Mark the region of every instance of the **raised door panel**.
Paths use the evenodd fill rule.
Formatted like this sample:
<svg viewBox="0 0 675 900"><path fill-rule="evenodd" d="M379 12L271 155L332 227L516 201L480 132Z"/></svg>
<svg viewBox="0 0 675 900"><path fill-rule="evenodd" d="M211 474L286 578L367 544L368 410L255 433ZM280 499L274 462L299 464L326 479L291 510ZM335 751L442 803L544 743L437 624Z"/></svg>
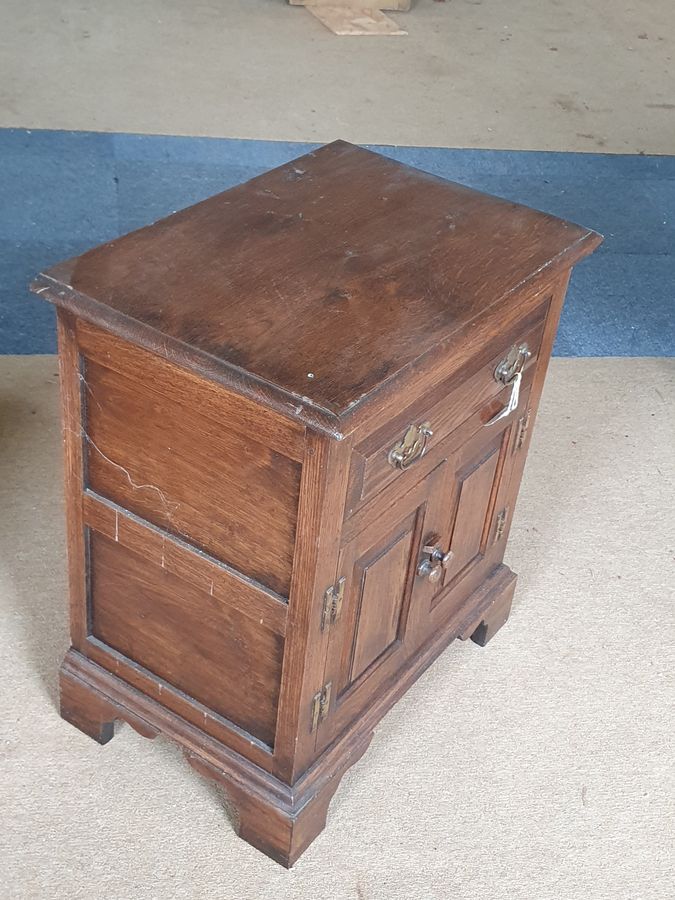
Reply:
<svg viewBox="0 0 675 900"><path fill-rule="evenodd" d="M394 674L414 649L419 611L428 609L435 595L442 587L441 581L418 576L417 572L424 543L437 538L442 529L443 499L447 494L447 465L444 460L424 479L386 511L384 515L366 527L343 547L340 555L338 571L345 580L341 615L331 627L324 684L330 684L330 714L318 731L317 746L320 750L359 714L385 681Z"/></svg>
<svg viewBox="0 0 675 900"><path fill-rule="evenodd" d="M468 460L460 454L459 467L456 472L455 489L452 504L449 549L452 555L446 568L445 579L446 587L466 573L468 568L480 561L484 554L490 528L499 475L505 452L505 431L495 438L491 438L487 446L479 446L477 453L473 447Z"/></svg>
<svg viewBox="0 0 675 900"><path fill-rule="evenodd" d="M418 642L422 643L457 610L503 560L506 539L525 458L522 437L528 421L527 414L529 395L529 390L522 395L520 405L507 419L483 429L448 459L449 477L452 484L444 503L445 532L449 537L447 547L451 555L445 571L442 590L433 597L425 615L421 616Z"/></svg>
<svg viewBox="0 0 675 900"><path fill-rule="evenodd" d="M407 606L410 596L410 582L415 570L411 564L413 548L420 525L420 509L413 513L380 543L371 548L351 565L350 590L354 598L350 608L351 620L347 629L352 635L352 640L344 642L341 675L340 693L353 684L387 651L404 636Z"/></svg>
<svg viewBox="0 0 675 900"><path fill-rule="evenodd" d="M89 543L90 573L89 629L91 637L100 643L110 656L110 648L120 654L122 662L130 661L171 692L178 691L202 705L206 716L221 717L269 746L274 742L284 643L283 637L274 629L235 608L220 596L198 587L116 541L92 530Z"/></svg>

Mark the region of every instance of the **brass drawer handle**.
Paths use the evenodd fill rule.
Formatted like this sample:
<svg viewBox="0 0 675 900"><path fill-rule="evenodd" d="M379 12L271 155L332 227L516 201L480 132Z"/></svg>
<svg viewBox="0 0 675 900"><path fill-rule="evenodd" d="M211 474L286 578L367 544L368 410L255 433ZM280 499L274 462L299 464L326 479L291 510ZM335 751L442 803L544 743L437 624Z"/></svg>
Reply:
<svg viewBox="0 0 675 900"><path fill-rule="evenodd" d="M514 345L506 356L497 366L494 373L494 379L506 386L511 384L511 392L507 405L498 413L485 423L483 427L488 427L508 416L518 407L521 382L524 365L531 355L528 345L524 344Z"/></svg>
<svg viewBox="0 0 675 900"><path fill-rule="evenodd" d="M429 421L421 424L414 424L410 425L403 439L390 450L388 457L389 463L393 466L400 469L406 469L426 452L428 440L433 434Z"/></svg>

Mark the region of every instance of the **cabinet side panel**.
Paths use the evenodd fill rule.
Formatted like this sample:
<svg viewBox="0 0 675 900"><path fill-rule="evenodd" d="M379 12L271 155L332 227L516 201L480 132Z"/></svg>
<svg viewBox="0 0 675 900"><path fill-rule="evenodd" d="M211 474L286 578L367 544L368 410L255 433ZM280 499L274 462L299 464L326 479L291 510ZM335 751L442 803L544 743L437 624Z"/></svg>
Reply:
<svg viewBox="0 0 675 900"><path fill-rule="evenodd" d="M90 536L91 632L95 638L269 745L273 745L284 641L279 635L242 614L222 599L199 589L123 546L93 531Z"/></svg>
<svg viewBox="0 0 675 900"><path fill-rule="evenodd" d="M87 487L156 526L166 530L287 598L289 590L294 548L301 465L265 444L252 423L249 431L231 427L228 417L228 394L222 390L215 405L211 394L205 395L200 382L183 383L183 373L176 369L168 379L164 371L155 370L154 360L145 353L143 370L121 373L86 357L84 361L86 420L85 442Z"/></svg>

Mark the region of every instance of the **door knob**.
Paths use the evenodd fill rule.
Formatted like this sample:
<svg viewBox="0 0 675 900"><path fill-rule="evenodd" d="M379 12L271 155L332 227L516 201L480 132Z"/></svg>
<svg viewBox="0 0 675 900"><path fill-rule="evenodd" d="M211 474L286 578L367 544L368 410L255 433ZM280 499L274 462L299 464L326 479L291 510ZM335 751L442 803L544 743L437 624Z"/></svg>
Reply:
<svg viewBox="0 0 675 900"><path fill-rule="evenodd" d="M422 553L424 557L420 562L417 569L417 576L426 577L429 582L436 583L441 579L443 572L448 566L453 556L451 549L446 554L438 544L431 542L423 546Z"/></svg>

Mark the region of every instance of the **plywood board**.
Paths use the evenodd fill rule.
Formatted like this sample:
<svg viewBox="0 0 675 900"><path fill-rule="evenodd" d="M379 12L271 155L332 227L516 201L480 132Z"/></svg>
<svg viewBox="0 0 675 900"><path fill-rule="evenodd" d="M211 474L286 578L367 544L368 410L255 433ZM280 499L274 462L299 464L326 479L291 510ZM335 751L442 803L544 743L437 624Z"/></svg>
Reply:
<svg viewBox="0 0 675 900"><path fill-rule="evenodd" d="M411 6L411 0L340 0L339 4L332 0L289 0L290 5L300 5L316 7L329 7L338 5L343 8L362 10L367 9L373 9L393 11L408 11Z"/></svg>
<svg viewBox="0 0 675 900"><path fill-rule="evenodd" d="M331 6L307 6L307 10L328 28L338 35L406 35L407 31L400 28L396 22L377 9L359 9Z"/></svg>

